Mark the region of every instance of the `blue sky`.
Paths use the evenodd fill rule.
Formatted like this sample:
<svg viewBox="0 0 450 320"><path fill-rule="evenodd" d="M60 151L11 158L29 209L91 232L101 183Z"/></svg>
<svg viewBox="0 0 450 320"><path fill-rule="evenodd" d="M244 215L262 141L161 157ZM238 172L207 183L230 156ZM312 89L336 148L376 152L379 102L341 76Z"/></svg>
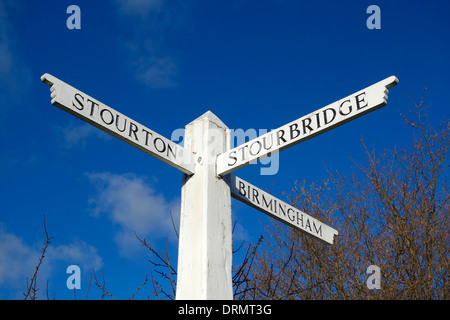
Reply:
<svg viewBox="0 0 450 320"><path fill-rule="evenodd" d="M40 81L41 74L49 73L166 137L209 110L216 114L230 129L274 129L392 75L397 76L401 83L391 89L387 106L280 153L276 175L261 175L261 169L277 163L253 164L235 172L238 176L263 189L273 184L272 195L282 198L282 191L290 192L295 180L311 183L327 177L327 168L351 173L353 161L365 161L361 138L381 151L409 144L410 133L400 114L412 108L409 98L418 101L427 86L426 102L433 102L429 121L438 123L449 114L446 100L450 82L448 1L310 1L266 0L214 1L130 0L92 1L78 0L6 1L0 2L0 200L0 299L17 299L25 289L25 279L32 276L44 241L43 218L53 239L38 277L39 297L45 298L45 282L49 280L49 293L59 299L73 299L73 292L66 288L66 267L75 264L81 267L81 290L77 290L77 298L85 296L91 268L104 271L107 289L119 300L130 297L152 269L147 252L132 235L134 230L157 249L164 250L166 238L173 262L177 257L177 242L168 212L179 218L181 172L114 138L51 105L49 88ZM234 241L256 242L270 218L233 199L233 219L237 224ZM81 10L81 30L69 30L66 25L68 5L77 4ZM381 9L381 29L368 30L366 8L374 3ZM148 283L136 298L152 297ZM99 291L91 287L90 298L100 297Z"/></svg>

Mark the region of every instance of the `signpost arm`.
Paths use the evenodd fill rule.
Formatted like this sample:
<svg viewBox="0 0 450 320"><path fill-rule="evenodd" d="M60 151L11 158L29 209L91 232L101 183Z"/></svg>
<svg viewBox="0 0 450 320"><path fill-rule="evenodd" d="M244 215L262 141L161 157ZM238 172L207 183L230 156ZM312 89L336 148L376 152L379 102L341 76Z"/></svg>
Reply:
<svg viewBox="0 0 450 320"><path fill-rule="evenodd" d="M44 83L50 86L51 96L51 103L61 109L139 149L144 152L170 165L187 174L192 174L194 165L193 154L189 152L177 144L115 110L51 75L47 73L40 78Z"/></svg>
<svg viewBox="0 0 450 320"><path fill-rule="evenodd" d="M271 154L285 149L323 133L343 124L382 107L386 105L387 101L388 89L396 85L399 81L394 75L370 86L307 115L269 132L250 141L227 151L219 155L217 159L217 170L219 175L223 176L243 167L256 160L259 160Z"/></svg>
<svg viewBox="0 0 450 320"><path fill-rule="evenodd" d="M277 198L242 179L231 174L227 176L230 184L231 196L236 199L270 216L287 225L316 238L324 243L333 244L334 236L338 235L338 231L307 214L301 211L297 208Z"/></svg>

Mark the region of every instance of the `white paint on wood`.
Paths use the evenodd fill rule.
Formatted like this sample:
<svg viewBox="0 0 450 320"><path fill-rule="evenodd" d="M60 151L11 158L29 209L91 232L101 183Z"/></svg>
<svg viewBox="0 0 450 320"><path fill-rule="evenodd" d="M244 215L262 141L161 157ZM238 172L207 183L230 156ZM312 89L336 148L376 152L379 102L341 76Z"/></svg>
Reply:
<svg viewBox="0 0 450 320"><path fill-rule="evenodd" d="M185 137L185 147L196 155L198 161L195 166L195 170L193 176L183 175L179 243L176 299L233 299L232 282L232 243L231 202L230 189L227 183L217 175L215 164L216 155L226 150L230 142L230 130L210 111L186 126Z"/></svg>
<svg viewBox="0 0 450 320"><path fill-rule="evenodd" d="M51 88L52 104L93 125L176 168L183 171L176 299L232 299L232 245L231 196L299 230L315 237L327 243L332 244L337 231L294 207L274 197L268 193L229 173L256 160L315 136L385 105L389 88L398 84L398 79L393 76L277 129L229 151L231 131L213 114L209 111L186 126L184 148L178 145L51 75L45 73L40 79Z"/></svg>
<svg viewBox="0 0 450 320"><path fill-rule="evenodd" d="M194 158L193 154L177 144L111 108L82 92L49 74L45 74L40 78L43 82L51 87L51 103L56 106L108 133L160 160L180 170L185 173L190 174L194 173Z"/></svg>
<svg viewBox="0 0 450 320"><path fill-rule="evenodd" d="M296 208L247 182L242 179L230 174L229 179L231 194L234 198L239 200L276 219L308 235L313 236L322 241L329 244L333 244L334 235L338 235L338 231Z"/></svg>
<svg viewBox="0 0 450 320"><path fill-rule="evenodd" d="M394 75L379 82L307 115L269 132L237 147L220 154L217 159L217 170L219 175L223 176L271 154L285 149L318 135L386 105L387 99L388 89L396 85L399 81Z"/></svg>

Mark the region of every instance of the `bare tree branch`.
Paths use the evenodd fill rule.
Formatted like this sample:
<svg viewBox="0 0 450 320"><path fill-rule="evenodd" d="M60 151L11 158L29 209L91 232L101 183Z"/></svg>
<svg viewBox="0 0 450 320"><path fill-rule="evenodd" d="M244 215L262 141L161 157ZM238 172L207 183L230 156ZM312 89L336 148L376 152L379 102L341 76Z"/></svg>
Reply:
<svg viewBox="0 0 450 320"><path fill-rule="evenodd" d="M24 295L24 300L27 300L29 297L32 301L36 299L36 294L39 289L37 287L36 289L37 275L40 267L42 263L46 253L48 246L51 242L50 240L54 238L53 237L49 237L46 226L45 219L45 214L43 217L43 223L45 235L46 239L45 239L44 243L38 263L35 269L35 271L30 281L30 283L29 284L27 279L27 291Z"/></svg>

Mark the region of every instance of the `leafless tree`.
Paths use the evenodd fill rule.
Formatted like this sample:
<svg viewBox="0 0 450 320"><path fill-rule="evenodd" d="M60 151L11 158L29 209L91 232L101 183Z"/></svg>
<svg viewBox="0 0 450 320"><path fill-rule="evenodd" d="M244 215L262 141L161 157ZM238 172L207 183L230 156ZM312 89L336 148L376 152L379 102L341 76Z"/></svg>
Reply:
<svg viewBox="0 0 450 320"><path fill-rule="evenodd" d="M305 182L296 184L288 198L293 205L337 229L339 233L333 245L329 246L276 222L268 227L266 239L251 268L252 287L258 289L251 292L254 299L449 299L450 249L450 214L449 165L450 123L446 120L438 130L426 123L429 105L424 105L423 96L419 103L413 103L414 122L404 115L406 125L412 130L412 141L409 147L377 154L374 148L370 149L363 143L368 164L356 164L355 172L349 177L337 172L331 172L328 180L307 186ZM369 290L366 284L367 276L366 271L369 265L377 265L381 272L381 289Z"/></svg>
<svg viewBox="0 0 450 320"><path fill-rule="evenodd" d="M136 233L135 235L141 244L141 245L147 249L152 257L149 261L153 267L154 275L152 271L151 281L153 298L158 299L175 299L176 293L176 279L177 275L176 268L171 261L167 247L167 240L164 253L153 248L149 244L145 239L141 239ZM255 289L251 286L251 280L249 276L251 266L257 250L262 241L262 237L261 236L256 244L250 244L244 247L244 242L235 250L233 250L233 255L246 247L246 251L241 262L236 264L233 269L233 274L232 279L234 294L234 299L247 299L250 292ZM175 233L178 237L178 233L172 220Z"/></svg>
<svg viewBox="0 0 450 320"><path fill-rule="evenodd" d="M274 220L255 244L241 245L233 251L245 250L244 258L233 267L233 286L235 299L449 299L450 279L450 198L449 169L450 123L447 119L438 129L427 124L428 105L424 105L423 96L419 103L413 103L412 115L404 116L406 127L412 131L412 140L409 146L379 153L362 142L366 157L366 163L356 163L351 176L329 170L329 176L325 181L308 184L304 182L296 182L291 193L285 194L290 204L340 231L333 245L327 245ZM136 295L150 280L152 297L158 299L174 299L176 292L176 266L170 259L167 243L164 251L156 250L136 234L137 241L148 250L153 270L129 299L134 299ZM47 232L44 219L45 240L41 255L34 273L27 285L25 299L35 299L37 274L51 239ZM381 289L370 290L366 283L368 276L365 271L371 265L377 265L381 272ZM108 298L115 299L112 293L107 290L103 273L100 283L94 269L91 276L101 293L100 299Z"/></svg>

